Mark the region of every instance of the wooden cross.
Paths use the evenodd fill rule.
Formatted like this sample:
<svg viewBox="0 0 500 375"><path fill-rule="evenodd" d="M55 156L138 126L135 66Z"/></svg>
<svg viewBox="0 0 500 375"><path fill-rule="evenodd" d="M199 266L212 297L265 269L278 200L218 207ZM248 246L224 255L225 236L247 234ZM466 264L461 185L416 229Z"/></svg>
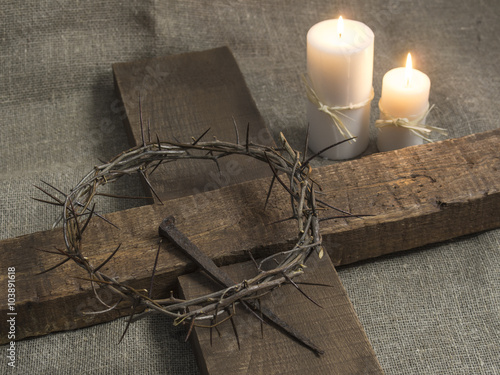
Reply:
<svg viewBox="0 0 500 375"><path fill-rule="evenodd" d="M371 217L325 221L322 225L323 242L329 256L323 260L313 259L304 280L333 285L329 288L314 287L308 291L325 308L319 309L298 293L283 286L266 301L282 318L317 342L327 352L321 359L274 330L266 329L262 339L258 320L248 319L241 311L241 349L237 347L234 336L221 326L223 338L215 337L211 346L208 330L196 329L193 338L201 371L205 373L243 373L262 374L274 371L284 373L382 373L380 366L333 267L493 228L500 227L500 129L488 132L366 157L315 169L315 178L322 183L326 201L351 212L375 215ZM94 219L87 230L84 245L90 259L99 264L122 242L121 250L106 267L120 276L120 280L138 288L148 288L158 238L158 225L167 215L175 215L180 230L234 278L241 278L253 271L253 264L246 262L250 250L257 258L285 248L296 238L295 227L292 223L274 223L289 216L287 193L274 189L268 209L263 209L270 181L268 167L254 160L235 158L221 162L220 173L215 166L190 161L168 165L151 176L151 183L164 204L154 204L106 215L120 230ZM118 90L123 100L126 126L133 146L149 133L141 133L138 104L141 95L143 117L151 121L150 132L164 139L197 136L208 128L220 139L234 141L233 118L243 135L247 122L251 124L251 137L255 142L271 144L272 140L258 111L235 61L227 47L213 50L131 63L117 64L113 67ZM64 247L61 229L56 229L0 241L0 264L16 267L17 283L18 339L87 326L110 320L131 312L114 310L107 314L83 315L83 311L102 309L87 283L72 277L85 275L74 265L68 263L46 274L35 276L60 261L58 257L34 250ZM201 274L189 274L195 267L172 245L167 245L168 251L162 253L156 279L167 296L180 280L181 293L188 298L207 291L214 286ZM2 317L7 313L6 299L1 299L0 306ZM6 319L0 321L1 332L7 332ZM6 284L6 273L1 273L0 283ZM9 341L2 335L0 344Z"/></svg>

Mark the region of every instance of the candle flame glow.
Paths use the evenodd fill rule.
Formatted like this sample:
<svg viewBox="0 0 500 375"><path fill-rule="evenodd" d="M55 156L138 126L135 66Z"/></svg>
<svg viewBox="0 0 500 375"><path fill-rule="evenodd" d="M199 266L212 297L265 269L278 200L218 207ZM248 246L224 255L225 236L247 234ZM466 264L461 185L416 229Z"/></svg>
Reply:
<svg viewBox="0 0 500 375"><path fill-rule="evenodd" d="M409 87L411 85L412 73L412 62L411 55L412 54L408 53L405 71L405 87Z"/></svg>
<svg viewBox="0 0 500 375"><path fill-rule="evenodd" d="M338 20L337 26L337 30L339 37L340 39L341 37L343 32L344 26L344 24L342 16L340 16Z"/></svg>

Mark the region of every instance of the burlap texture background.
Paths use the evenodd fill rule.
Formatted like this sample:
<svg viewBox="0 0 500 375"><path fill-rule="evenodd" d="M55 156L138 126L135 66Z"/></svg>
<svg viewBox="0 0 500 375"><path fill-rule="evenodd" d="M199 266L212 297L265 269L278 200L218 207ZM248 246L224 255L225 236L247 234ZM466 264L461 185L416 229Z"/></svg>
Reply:
<svg viewBox="0 0 500 375"><path fill-rule="evenodd" d="M498 128L500 75L500 3L495 0L425 0L259 1L104 1L87 2L45 1L3 1L0 10L0 99L0 239L50 228L58 210L29 200L35 193L34 185L41 179L67 190L100 159L107 159L128 146L116 106L111 63L206 49L228 45L234 53L258 107L275 137L283 130L296 147L303 142L305 126L305 96L299 75L305 71L305 32L316 22L341 15L367 23L375 33L374 99L371 119L376 119L382 76L387 70L403 64L407 51L413 51L415 66L429 75L432 81L431 102L437 105L429 120L448 129L451 138ZM500 374L500 230L496 230L338 270L386 374ZM126 323L122 320L73 332L60 333L17 343L17 370L7 368L5 350L1 350L0 373L41 374L137 374L141 373L194 374L198 370L182 330L172 328L166 319L152 318L133 325L121 345L116 344ZM114 191L141 194L141 183L134 181L113 186ZM135 204L128 201L104 200L104 211L121 210ZM374 151L373 141L367 153Z"/></svg>

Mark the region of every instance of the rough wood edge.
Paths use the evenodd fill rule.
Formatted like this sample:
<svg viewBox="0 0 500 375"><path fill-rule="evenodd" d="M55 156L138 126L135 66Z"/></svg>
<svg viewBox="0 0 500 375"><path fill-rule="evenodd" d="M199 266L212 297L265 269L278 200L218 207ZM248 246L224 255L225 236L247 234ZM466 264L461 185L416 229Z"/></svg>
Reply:
<svg viewBox="0 0 500 375"><path fill-rule="evenodd" d="M361 186L370 171L370 181L384 181L386 175L377 177L377 173L395 169L388 181L374 184L382 192L374 208L388 210L374 217L326 222L322 226L325 245L335 264L344 264L494 228L500 227L500 152L499 147L500 129L489 132L383 154L377 154L361 159L320 168L316 172L318 177L329 176L324 184L327 195L340 202L346 194L353 208L355 201L364 204L374 197L367 197ZM293 226L285 223L268 226L263 221L257 208L241 206L244 211L234 212L226 205L220 223L227 219L227 227L211 229L196 223L190 223L189 207L201 208L203 200L214 203L219 199L231 196L237 201L253 193L252 199L264 199L269 180L257 180L211 192L169 201L168 208L156 205L142 207L108 215L113 221L118 220L127 236L135 236L134 241L123 245L124 254L132 259L129 265L116 260L113 266L130 273L129 279L147 285L149 264L144 263L145 270L137 269L145 252L157 243L157 224L166 216L173 213L181 217L180 228L220 264L227 264L248 259L245 250L254 250L259 255L285 248L295 237ZM38 247L61 245L60 229L5 240L0 242L0 255L3 265L19 267L18 309L30 310L30 314L47 318L53 316L49 310L62 300L73 305L79 298L85 299L89 292L85 284L73 280L62 282L60 278L68 278L74 275L76 265L36 278L33 273L53 265L56 257L34 251ZM50 324L27 317L19 327L18 339L69 328L63 320ZM169 253L168 266L163 267L158 275L163 279L166 293L174 286L176 278L191 267L173 251ZM106 239L108 233L102 233L105 224L96 221L94 231L96 237L95 244L106 243L101 247L89 249L89 255L103 260L120 239L115 233ZM269 210L269 220L284 218L288 213L274 209L288 204L286 196L275 191L272 198L276 205ZM109 320L116 316L101 315L89 322L76 314L76 304L71 329ZM404 195L406 190L410 191L421 184L425 199L416 206L412 195ZM218 239L227 234L230 238L229 249L221 249ZM343 190L337 190L337 180L346 177ZM5 298L1 300L0 313L6 314ZM141 222L140 214L150 218L150 223ZM415 170L425 164L433 170ZM258 236L259 231L269 233L265 239ZM0 282L5 282L6 274L1 274ZM139 221L134 224L129 222L130 217ZM374 183L368 182L366 186L373 187ZM15 259L23 263L13 264ZM6 323L1 321L2 331Z"/></svg>

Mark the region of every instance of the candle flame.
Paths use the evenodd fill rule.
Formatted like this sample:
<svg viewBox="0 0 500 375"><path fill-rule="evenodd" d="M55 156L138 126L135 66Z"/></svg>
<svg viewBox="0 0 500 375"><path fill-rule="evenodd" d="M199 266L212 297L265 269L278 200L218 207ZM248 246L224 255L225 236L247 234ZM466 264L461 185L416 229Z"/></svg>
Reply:
<svg viewBox="0 0 500 375"><path fill-rule="evenodd" d="M338 20L337 26L337 30L339 37L340 38L341 38L344 28L344 24L342 16L340 16Z"/></svg>
<svg viewBox="0 0 500 375"><path fill-rule="evenodd" d="M411 55L412 54L408 53L405 71L405 87L409 87L411 85L412 73L412 62Z"/></svg>

